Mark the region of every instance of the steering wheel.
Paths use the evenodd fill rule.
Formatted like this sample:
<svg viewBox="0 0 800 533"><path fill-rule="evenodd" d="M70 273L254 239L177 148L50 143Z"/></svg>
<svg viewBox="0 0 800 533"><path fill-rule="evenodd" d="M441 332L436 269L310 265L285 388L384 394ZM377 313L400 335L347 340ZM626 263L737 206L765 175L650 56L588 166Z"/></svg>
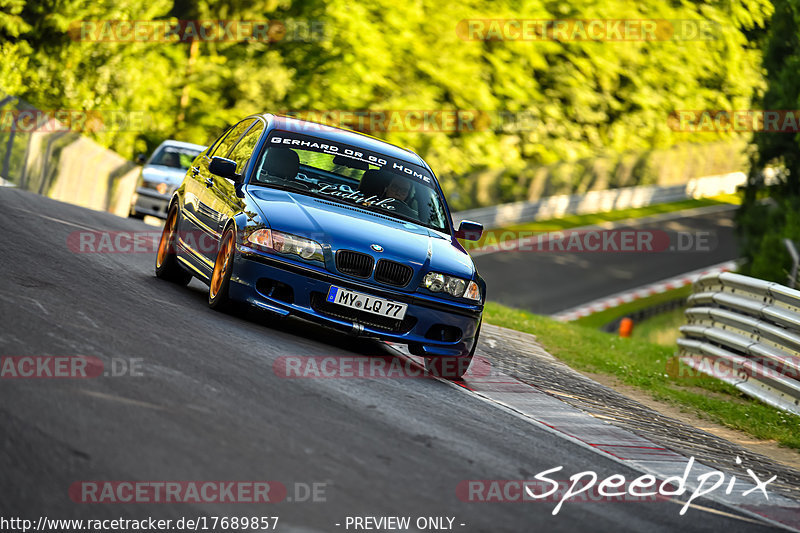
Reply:
<svg viewBox="0 0 800 533"><path fill-rule="evenodd" d="M311 190L308 184L302 182L296 179L289 179L269 174L263 174L259 179L260 182L269 183L276 183L281 185L290 186L305 190Z"/></svg>
<svg viewBox="0 0 800 533"><path fill-rule="evenodd" d="M408 217L417 217L418 215L413 208L410 207L405 201L393 198L394 201L386 207L390 206L396 208L393 210Z"/></svg>

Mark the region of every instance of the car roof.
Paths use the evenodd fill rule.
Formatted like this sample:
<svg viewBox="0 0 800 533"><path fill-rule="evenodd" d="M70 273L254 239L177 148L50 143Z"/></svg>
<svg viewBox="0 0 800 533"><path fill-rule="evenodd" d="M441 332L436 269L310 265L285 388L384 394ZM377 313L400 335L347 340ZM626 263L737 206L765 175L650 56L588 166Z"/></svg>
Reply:
<svg viewBox="0 0 800 533"><path fill-rule="evenodd" d="M410 150L405 149L365 134L354 131L281 115L266 113L263 116L270 125L270 130L280 130L301 133L317 138L354 146L382 154L427 168L428 166L420 156Z"/></svg>
<svg viewBox="0 0 800 533"><path fill-rule="evenodd" d="M172 146L181 148L194 149L200 151L205 150L206 146L197 144L180 141L172 139L164 140L159 147L164 146Z"/></svg>

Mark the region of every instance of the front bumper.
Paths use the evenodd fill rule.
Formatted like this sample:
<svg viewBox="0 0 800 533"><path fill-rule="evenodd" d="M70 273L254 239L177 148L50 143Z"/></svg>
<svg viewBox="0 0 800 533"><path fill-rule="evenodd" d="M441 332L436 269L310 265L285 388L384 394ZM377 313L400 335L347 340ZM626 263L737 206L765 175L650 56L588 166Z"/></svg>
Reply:
<svg viewBox="0 0 800 533"><path fill-rule="evenodd" d="M132 203L131 212L133 214L148 215L164 219L167 217L167 209L171 198L171 194L167 194L163 195L154 190L149 188L139 187L136 191L135 197Z"/></svg>
<svg viewBox="0 0 800 533"><path fill-rule="evenodd" d="M483 310L482 304L469 304L447 301L415 293L409 293L367 284L329 272L321 267L289 261L239 244L235 255L229 295L233 300L242 301L281 315L295 315L350 333L409 345L414 353L427 356L466 356L470 352ZM406 317L402 322L324 302L331 284L337 286L408 304Z"/></svg>

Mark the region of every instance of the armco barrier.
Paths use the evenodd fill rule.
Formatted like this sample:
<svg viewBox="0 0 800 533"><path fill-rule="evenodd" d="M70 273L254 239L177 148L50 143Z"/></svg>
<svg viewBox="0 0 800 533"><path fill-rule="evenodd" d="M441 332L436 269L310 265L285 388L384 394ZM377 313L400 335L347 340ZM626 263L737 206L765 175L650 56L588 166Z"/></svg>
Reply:
<svg viewBox="0 0 800 533"><path fill-rule="evenodd" d="M593 191L578 195L562 195L546 197L534 202L516 202L452 213L456 227L463 220L470 220L481 223L487 228L497 228L509 225L576 214L586 214L614 210L649 206L654 204L679 201L686 199L734 193L738 187L746 182L746 175L740 171L730 174L697 178L684 184L669 186L640 186Z"/></svg>
<svg viewBox="0 0 800 533"><path fill-rule="evenodd" d="M28 130L13 128L0 128L0 185L13 186L38 193L55 199L93 209L111 212L121 216L128 216L131 198L135 190L140 168L115 152L105 148L85 136L73 131L61 123L38 112L30 105L14 97L0 97L0 113L34 112L38 124Z"/></svg>
<svg viewBox="0 0 800 533"><path fill-rule="evenodd" d="M694 290L688 301L689 307L686 311L687 325L680 327L683 337L678 340L678 356L681 362L696 370L728 382L744 392L774 406L800 415L800 291L775 283L725 272L702 276L694 285Z"/></svg>

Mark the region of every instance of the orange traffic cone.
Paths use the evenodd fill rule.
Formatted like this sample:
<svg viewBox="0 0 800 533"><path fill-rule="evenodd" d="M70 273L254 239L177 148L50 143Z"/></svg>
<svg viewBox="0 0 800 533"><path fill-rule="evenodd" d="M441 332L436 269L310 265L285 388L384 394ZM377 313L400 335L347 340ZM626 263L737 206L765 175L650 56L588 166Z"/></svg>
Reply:
<svg viewBox="0 0 800 533"><path fill-rule="evenodd" d="M624 317L620 322L619 329L619 336L625 338L630 337L632 332L634 323L632 319L628 317Z"/></svg>

